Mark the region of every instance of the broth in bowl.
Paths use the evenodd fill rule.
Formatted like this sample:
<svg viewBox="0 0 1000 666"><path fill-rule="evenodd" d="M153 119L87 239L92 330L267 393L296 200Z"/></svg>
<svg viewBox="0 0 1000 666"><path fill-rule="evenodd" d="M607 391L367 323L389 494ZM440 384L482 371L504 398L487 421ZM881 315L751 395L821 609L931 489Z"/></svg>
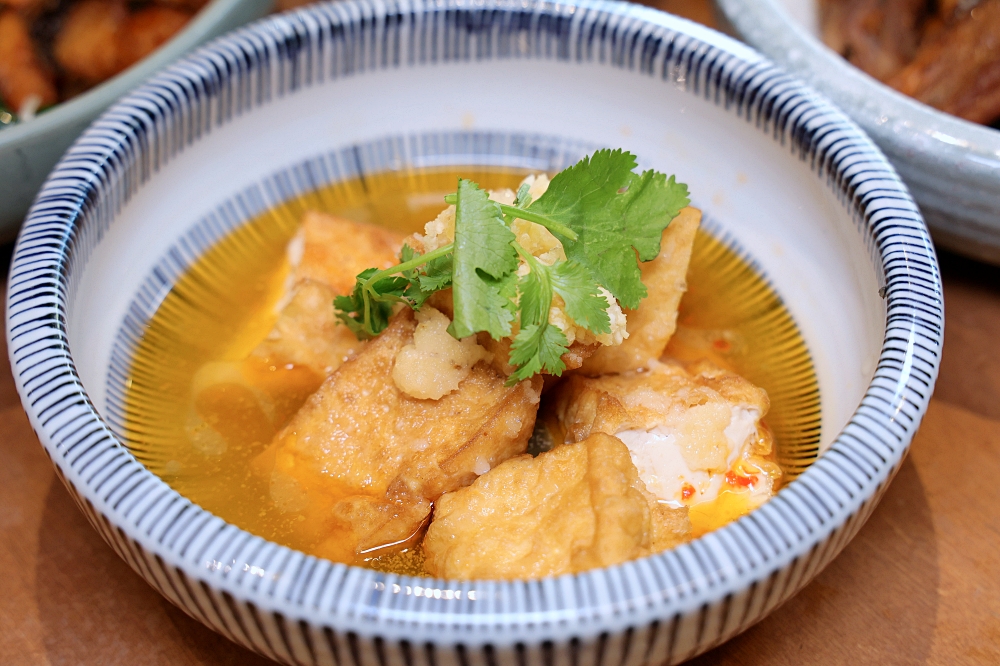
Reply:
<svg viewBox="0 0 1000 666"><path fill-rule="evenodd" d="M787 309L760 273L693 208L682 209L664 230L656 259L640 266L649 293L636 310L623 309L606 293L610 332L595 335L567 316L566 299L554 300L548 320L567 336L561 371L518 376L508 339L495 340L485 332L459 339L449 334L455 306L449 289L432 292L414 313L404 303L389 309L385 330L359 340L333 302L352 293L358 273L367 268L387 269L415 250L424 255L440 250L455 235L455 207L444 202L461 178L478 183L494 201L525 206L544 195L547 176L509 169L473 167L386 172L328 186L270 210L222 239L180 278L154 314L135 353L126 398L126 434L135 455L179 492L227 521L273 541L329 559L403 574L474 578L533 578L613 564L694 539L749 512L801 472L818 453L820 414L816 374L802 336ZM512 218L509 226L537 260L560 264L561 246L538 223Z"/></svg>

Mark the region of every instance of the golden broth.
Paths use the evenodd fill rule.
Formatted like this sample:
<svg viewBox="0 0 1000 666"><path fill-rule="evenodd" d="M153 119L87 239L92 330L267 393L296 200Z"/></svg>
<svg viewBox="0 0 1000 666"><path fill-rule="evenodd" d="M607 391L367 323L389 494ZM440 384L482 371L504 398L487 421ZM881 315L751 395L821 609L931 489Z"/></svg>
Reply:
<svg viewBox="0 0 1000 666"><path fill-rule="evenodd" d="M506 169L473 167L460 169L427 169L371 175L320 189L272 209L234 231L203 255L178 281L150 321L133 359L126 398L126 439L137 458L181 494L225 520L262 537L308 552L314 545L295 535L296 516L279 512L270 502L268 482L251 472L250 461L268 445L274 429L251 410L234 410L227 426L225 450L209 455L193 445L184 429L192 403L192 379L207 362L243 359L270 330L286 274L284 249L306 210L317 209L359 221L377 223L409 233L418 230L444 207L443 196L453 191L458 176L471 178L487 188L516 187L525 172ZM811 358L796 325L773 290L746 261L708 232L698 231L688 277L689 289L681 304L678 331L668 348L668 354L686 360L708 357L768 390L772 407L765 420L775 435L777 459L789 481L811 463L818 451L820 412L818 387ZM716 501L691 508L693 533L696 537L746 512L738 494L723 492ZM422 563L418 548L370 559L370 566L419 575ZM313 383L287 383L288 402L294 409L313 388Z"/></svg>

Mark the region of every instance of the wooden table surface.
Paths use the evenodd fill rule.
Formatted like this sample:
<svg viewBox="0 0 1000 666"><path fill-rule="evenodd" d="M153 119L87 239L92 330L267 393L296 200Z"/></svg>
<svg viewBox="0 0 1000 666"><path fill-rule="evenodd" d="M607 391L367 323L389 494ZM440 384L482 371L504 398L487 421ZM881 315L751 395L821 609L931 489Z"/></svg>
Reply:
<svg viewBox="0 0 1000 666"><path fill-rule="evenodd" d="M751 630L696 660L696 664L1000 664L1000 270L946 254L942 257L947 313L945 352L935 395L909 456L873 516L846 550L802 592ZM0 364L0 664L130 665L135 664L207 665L272 663L216 635L168 603L116 556L84 519L56 477L21 408L4 351Z"/></svg>

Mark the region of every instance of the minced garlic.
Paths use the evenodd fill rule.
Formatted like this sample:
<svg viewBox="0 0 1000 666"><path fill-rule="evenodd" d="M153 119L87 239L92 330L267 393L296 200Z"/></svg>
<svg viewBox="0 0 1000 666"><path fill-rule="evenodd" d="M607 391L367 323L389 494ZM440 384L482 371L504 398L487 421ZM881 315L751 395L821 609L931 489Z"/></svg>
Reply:
<svg viewBox="0 0 1000 666"><path fill-rule="evenodd" d="M492 357L485 349L476 343L475 335L457 341L446 331L451 322L443 313L425 304L416 314L417 325L414 332L413 343L403 347L396 355L392 376L397 388L415 398L436 400L457 389L461 381L467 377L472 367L480 360L488 360Z"/></svg>
<svg viewBox="0 0 1000 666"><path fill-rule="evenodd" d="M425 224L424 235L414 234L415 239L421 244L424 253L431 252L454 241L454 234L456 210L455 205L450 205L433 220Z"/></svg>
<svg viewBox="0 0 1000 666"><path fill-rule="evenodd" d="M588 329L577 325L565 311L563 301L558 295L554 295L549 314L549 323L561 329L571 345L577 341L583 344L590 344L597 343L607 346L615 346L621 344L629 335L626 329L626 316L618 303L611 293L601 286L600 293L610 305L606 310L610 321L610 333L596 335Z"/></svg>

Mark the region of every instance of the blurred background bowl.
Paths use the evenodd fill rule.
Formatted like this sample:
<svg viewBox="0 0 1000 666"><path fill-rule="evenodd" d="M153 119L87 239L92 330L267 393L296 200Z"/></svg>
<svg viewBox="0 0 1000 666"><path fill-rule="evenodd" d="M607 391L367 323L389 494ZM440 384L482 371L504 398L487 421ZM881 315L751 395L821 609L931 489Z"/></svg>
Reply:
<svg viewBox="0 0 1000 666"><path fill-rule="evenodd" d="M38 190L56 163L77 136L105 109L120 97L155 72L190 49L220 34L266 14L274 8L274 0L212 0L174 37L142 61L93 88L42 113L30 121L0 129L0 244L13 239Z"/></svg>
<svg viewBox="0 0 1000 666"><path fill-rule="evenodd" d="M1000 265L1000 131L960 119L907 97L858 69L820 42L817 0L715 0L725 28L825 94L857 122L884 151L910 189L937 243L947 248L984 261Z"/></svg>

